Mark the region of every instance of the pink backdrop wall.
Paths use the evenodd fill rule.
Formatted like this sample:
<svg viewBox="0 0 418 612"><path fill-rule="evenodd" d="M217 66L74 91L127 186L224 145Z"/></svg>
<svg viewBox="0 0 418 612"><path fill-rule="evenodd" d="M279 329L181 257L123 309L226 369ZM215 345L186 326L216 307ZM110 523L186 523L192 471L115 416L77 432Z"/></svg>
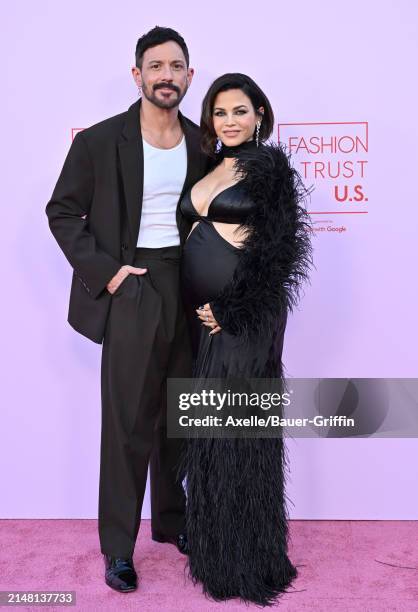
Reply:
<svg viewBox="0 0 418 612"><path fill-rule="evenodd" d="M315 215L316 227L346 227L346 232L318 231L314 244L316 269L298 312L289 320L284 357L289 376L313 377L417 377L417 336L416 231L418 219L416 190L418 97L416 78L418 6L412 1L366 3L355 0L344 6L329 0L314 3L304 0L293 4L274 2L230 4L214 0L205 9L184 1L151 3L124 2L19 2L2 6L2 74L2 275L1 498L0 517L91 518L97 517L100 429L100 348L74 332L66 322L71 270L49 231L44 211L71 141L71 128L84 127L124 110L138 97L130 73L137 36L158 24L177 28L187 41L196 75L181 110L198 122L201 97L212 80L223 72L238 71L250 74L269 95L284 141L290 135L335 134L339 128L328 125L343 122L368 122L368 151L358 155L368 163L364 176L338 182L352 187L360 182L367 198L360 205L368 214ZM288 442L292 476L288 491L292 518L373 519L418 519L417 439L296 439ZM312 211L335 211L334 179L317 177L311 201ZM295 161L317 160L336 161L339 155L297 153ZM310 123L329 124L318 128L284 125ZM358 203L339 204L339 208L353 210ZM148 492L142 514L149 517Z"/></svg>

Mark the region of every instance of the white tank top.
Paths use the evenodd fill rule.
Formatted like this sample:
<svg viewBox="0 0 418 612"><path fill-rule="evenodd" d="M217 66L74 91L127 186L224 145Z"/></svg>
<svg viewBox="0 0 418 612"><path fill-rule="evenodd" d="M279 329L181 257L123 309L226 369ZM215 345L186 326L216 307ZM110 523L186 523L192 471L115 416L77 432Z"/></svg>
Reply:
<svg viewBox="0 0 418 612"><path fill-rule="evenodd" d="M143 194L141 218L137 246L151 248L179 245L180 239L176 219L176 210L187 172L187 152L184 134L181 142L173 148L167 149L156 148L143 140L144 166L144 175Z"/></svg>

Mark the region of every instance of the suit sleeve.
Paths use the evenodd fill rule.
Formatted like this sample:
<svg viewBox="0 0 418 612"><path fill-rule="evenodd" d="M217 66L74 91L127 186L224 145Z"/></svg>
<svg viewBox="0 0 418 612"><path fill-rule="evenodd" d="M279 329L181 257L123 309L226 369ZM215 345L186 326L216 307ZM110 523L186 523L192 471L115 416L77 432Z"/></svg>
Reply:
<svg viewBox="0 0 418 612"><path fill-rule="evenodd" d="M92 163L83 134L79 132L75 137L66 158L61 172L49 202L46 207L46 211L51 231L74 271L92 298L96 299L103 291L110 280L120 269L121 263L104 251L98 246L95 238L88 228L88 220L94 189L94 177Z"/></svg>

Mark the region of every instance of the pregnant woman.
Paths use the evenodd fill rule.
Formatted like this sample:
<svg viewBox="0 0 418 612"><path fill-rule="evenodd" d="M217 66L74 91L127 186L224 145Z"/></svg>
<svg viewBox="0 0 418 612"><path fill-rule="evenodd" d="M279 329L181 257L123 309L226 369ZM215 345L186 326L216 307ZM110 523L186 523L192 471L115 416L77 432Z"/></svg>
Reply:
<svg viewBox="0 0 418 612"><path fill-rule="evenodd" d="M212 84L203 101L201 122L202 149L214 159L214 168L185 194L181 202L182 213L194 224L183 249L182 270L182 292L188 316L194 356L194 378L280 378L284 375L281 358L287 313L296 304L301 283L306 279L311 261L310 228L303 200L308 193L281 146L265 142L271 135L274 123L272 108L266 96L250 77L237 73L223 75ZM205 593L217 600L235 597L262 605L271 605L289 586L298 573L288 557L288 518L284 492L286 456L283 438L189 439L180 471L186 475L186 523L189 557L189 572L194 582L201 582Z"/></svg>

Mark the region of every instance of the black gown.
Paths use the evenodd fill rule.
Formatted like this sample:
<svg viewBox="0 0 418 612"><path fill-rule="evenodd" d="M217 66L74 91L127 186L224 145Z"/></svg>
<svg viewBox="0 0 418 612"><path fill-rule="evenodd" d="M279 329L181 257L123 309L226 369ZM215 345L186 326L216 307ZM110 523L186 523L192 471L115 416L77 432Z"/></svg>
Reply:
<svg viewBox="0 0 418 612"><path fill-rule="evenodd" d="M284 485L287 462L286 451L282 438L230 438L188 439L181 472L186 476L186 525L189 549L189 574L194 583L201 582L205 593L217 601L235 597L262 605L272 605L298 574L287 555L288 531ZM195 311L199 306L211 302L232 278L239 261L240 250L222 237L213 225L213 221L245 224L246 218L253 212L255 204L245 191L243 180L221 192L211 202L207 216L200 216L192 204L190 189L180 203L182 213L192 222L199 222L190 233L183 250L181 273L181 286L190 330L194 361L194 377L205 378L251 377L255 378L278 377L282 375L281 358L286 317L279 319L274 339L263 336L243 339L224 330L209 337L210 328L202 325Z"/></svg>

